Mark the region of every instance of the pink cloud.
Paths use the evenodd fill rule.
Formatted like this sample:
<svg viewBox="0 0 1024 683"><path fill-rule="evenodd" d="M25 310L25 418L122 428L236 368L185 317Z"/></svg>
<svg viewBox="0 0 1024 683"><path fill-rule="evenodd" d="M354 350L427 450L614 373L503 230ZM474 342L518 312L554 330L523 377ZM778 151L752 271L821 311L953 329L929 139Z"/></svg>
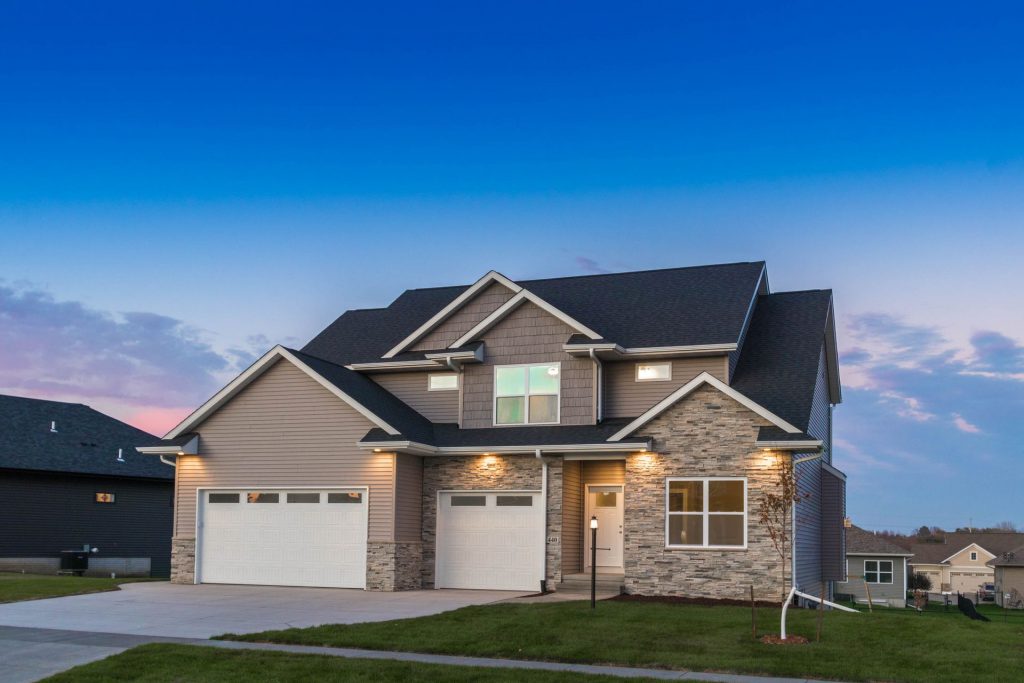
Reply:
<svg viewBox="0 0 1024 683"><path fill-rule="evenodd" d="M963 432L973 434L979 434L982 430L975 425L969 422L958 413L952 413L953 423L956 428Z"/></svg>
<svg viewBox="0 0 1024 683"><path fill-rule="evenodd" d="M122 418L125 422L150 433L162 436L179 423L192 412L193 408L166 408L150 407L135 411Z"/></svg>

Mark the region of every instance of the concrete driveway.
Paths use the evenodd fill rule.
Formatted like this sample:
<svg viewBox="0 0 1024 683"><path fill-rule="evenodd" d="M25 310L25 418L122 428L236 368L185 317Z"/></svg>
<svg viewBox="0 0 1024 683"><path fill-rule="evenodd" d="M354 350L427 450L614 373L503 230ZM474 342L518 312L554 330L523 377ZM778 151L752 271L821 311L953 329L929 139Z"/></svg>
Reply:
<svg viewBox="0 0 1024 683"><path fill-rule="evenodd" d="M179 585L162 582L125 584L120 591L0 604L0 681L33 681L56 672L121 651L134 644L167 638L206 638L228 632L240 633L337 623L379 621L429 615L466 606L491 603L523 594L500 591L432 590L391 593L369 592L358 590L220 585Z"/></svg>

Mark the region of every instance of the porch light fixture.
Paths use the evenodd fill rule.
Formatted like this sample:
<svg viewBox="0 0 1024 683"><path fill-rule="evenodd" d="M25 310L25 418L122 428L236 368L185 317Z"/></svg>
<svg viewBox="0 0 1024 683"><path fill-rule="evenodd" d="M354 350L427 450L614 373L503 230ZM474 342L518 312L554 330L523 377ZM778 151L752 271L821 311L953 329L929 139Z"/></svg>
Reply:
<svg viewBox="0 0 1024 683"><path fill-rule="evenodd" d="M598 529L598 521L596 516L592 516L590 523L590 528L594 530Z"/></svg>

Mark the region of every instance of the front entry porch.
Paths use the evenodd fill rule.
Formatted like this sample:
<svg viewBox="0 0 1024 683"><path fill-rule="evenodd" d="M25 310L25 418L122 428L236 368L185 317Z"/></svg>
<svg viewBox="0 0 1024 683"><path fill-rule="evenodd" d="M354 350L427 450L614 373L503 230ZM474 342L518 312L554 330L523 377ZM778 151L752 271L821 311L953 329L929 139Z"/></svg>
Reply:
<svg viewBox="0 0 1024 683"><path fill-rule="evenodd" d="M627 493L625 483L625 460L598 456L588 460L585 456L575 460L567 458L563 464L562 580L557 589L589 592L592 552L590 519L597 518L596 564L599 590L620 592L623 585L624 527L624 500Z"/></svg>

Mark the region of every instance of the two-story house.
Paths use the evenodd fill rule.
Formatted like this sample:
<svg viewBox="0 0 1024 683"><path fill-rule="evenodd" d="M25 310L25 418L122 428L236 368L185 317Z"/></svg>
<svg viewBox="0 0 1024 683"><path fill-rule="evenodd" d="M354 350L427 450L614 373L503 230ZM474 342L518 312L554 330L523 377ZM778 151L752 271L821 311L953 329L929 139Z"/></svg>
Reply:
<svg viewBox="0 0 1024 683"><path fill-rule="evenodd" d="M523 281L490 272L469 286L408 290L385 308L347 311L299 351L276 346L167 434L162 445L139 449L176 462L176 500L172 560L174 581L319 586L401 590L423 587L535 590L591 568L591 524L597 524L596 565L629 593L738 598L753 585L766 600L779 595L782 571L814 595L843 577L844 475L831 465L831 415L840 397L831 291L770 293L764 262ZM795 457L803 498L792 522L796 548L782 561L756 516L762 494L776 485L779 462Z"/></svg>

